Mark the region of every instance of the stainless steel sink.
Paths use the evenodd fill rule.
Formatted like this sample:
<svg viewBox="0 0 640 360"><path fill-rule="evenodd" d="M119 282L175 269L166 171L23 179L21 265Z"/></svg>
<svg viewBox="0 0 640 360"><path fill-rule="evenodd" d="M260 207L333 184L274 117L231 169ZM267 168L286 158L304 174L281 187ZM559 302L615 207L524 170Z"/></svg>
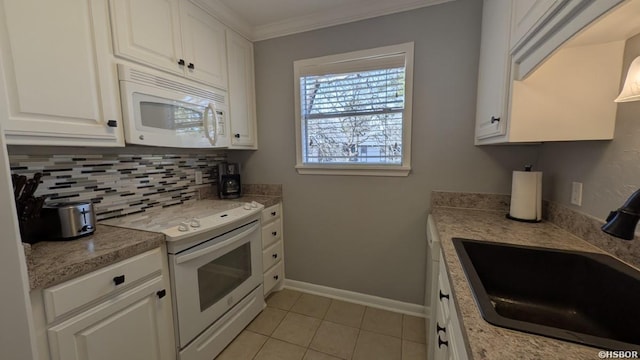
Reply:
<svg viewBox="0 0 640 360"><path fill-rule="evenodd" d="M608 255L573 251L567 251L454 238L453 242L483 318L493 325L611 350L640 350L640 272Z"/></svg>

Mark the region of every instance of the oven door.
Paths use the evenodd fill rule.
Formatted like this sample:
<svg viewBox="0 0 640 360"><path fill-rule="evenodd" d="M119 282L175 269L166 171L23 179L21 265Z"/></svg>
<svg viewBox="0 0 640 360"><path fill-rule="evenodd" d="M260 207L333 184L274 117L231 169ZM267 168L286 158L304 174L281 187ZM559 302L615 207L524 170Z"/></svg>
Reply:
<svg viewBox="0 0 640 360"><path fill-rule="evenodd" d="M170 255L170 265L172 269L178 324L180 348L185 346L261 283L262 278L260 222L255 221L175 255Z"/></svg>

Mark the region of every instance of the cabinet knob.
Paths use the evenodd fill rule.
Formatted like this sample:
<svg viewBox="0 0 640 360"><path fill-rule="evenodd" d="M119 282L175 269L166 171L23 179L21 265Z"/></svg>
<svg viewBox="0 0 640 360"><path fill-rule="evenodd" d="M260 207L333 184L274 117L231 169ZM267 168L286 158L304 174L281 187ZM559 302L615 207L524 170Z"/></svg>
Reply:
<svg viewBox="0 0 640 360"><path fill-rule="evenodd" d="M441 290L439 290L439 296L440 300L445 299L449 299L449 295L447 294L443 294Z"/></svg>
<svg viewBox="0 0 640 360"><path fill-rule="evenodd" d="M240 134L238 133L233 136L238 139L240 138Z"/></svg>
<svg viewBox="0 0 640 360"><path fill-rule="evenodd" d="M500 121L500 117L498 117L492 116L491 119L491 124L496 123L494 122L498 122Z"/></svg>
<svg viewBox="0 0 640 360"><path fill-rule="evenodd" d="M278 255L279 254L276 253L272 254L272 257L275 259L279 258L278 257Z"/></svg>
<svg viewBox="0 0 640 360"><path fill-rule="evenodd" d="M276 212L274 211L272 212L271 213L272 216L276 216Z"/></svg>
<svg viewBox="0 0 640 360"><path fill-rule="evenodd" d="M189 63L187 67L190 69L193 69L191 70L195 69L195 65L193 63Z"/></svg>
<svg viewBox="0 0 640 360"><path fill-rule="evenodd" d="M114 284L117 286L125 282L125 275L121 275L119 276L115 276L113 279Z"/></svg>
<svg viewBox="0 0 640 360"><path fill-rule="evenodd" d="M107 126L116 128L117 126L118 125L116 120L108 120L107 122Z"/></svg>
<svg viewBox="0 0 640 360"><path fill-rule="evenodd" d="M274 280L278 280L279 278L279 276L278 275L274 275L273 278Z"/></svg>
<svg viewBox="0 0 640 360"><path fill-rule="evenodd" d="M166 291L167 290L163 289L159 291L156 292L158 293L156 293L159 299L161 299L166 296Z"/></svg>
<svg viewBox="0 0 640 360"><path fill-rule="evenodd" d="M273 236L277 236L277 231L273 231L272 234Z"/></svg>
<svg viewBox="0 0 640 360"><path fill-rule="evenodd" d="M180 66L184 66L185 65L185 61L184 59L180 59L179 58L178 63Z"/></svg>
<svg viewBox="0 0 640 360"><path fill-rule="evenodd" d="M441 339L439 335L438 336L438 348L441 348L442 346L443 345L448 347L448 341L445 341Z"/></svg>
<svg viewBox="0 0 640 360"><path fill-rule="evenodd" d="M437 333L439 333L441 331L445 333L446 333L446 327L441 327L437 321L436 332Z"/></svg>

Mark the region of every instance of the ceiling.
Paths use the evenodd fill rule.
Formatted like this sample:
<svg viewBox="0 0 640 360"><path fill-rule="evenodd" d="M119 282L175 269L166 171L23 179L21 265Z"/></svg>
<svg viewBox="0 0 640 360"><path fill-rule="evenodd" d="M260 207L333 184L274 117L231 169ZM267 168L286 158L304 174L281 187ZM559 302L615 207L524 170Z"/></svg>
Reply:
<svg viewBox="0 0 640 360"><path fill-rule="evenodd" d="M389 14L446 2L450 0L305 0L195 0L225 23L252 41L257 41L321 28Z"/></svg>

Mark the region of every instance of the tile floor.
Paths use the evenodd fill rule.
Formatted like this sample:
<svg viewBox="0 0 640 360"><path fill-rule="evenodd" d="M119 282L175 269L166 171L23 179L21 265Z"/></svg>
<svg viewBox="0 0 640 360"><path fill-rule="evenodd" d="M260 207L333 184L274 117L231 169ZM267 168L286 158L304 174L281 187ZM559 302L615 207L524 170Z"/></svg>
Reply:
<svg viewBox="0 0 640 360"><path fill-rule="evenodd" d="M425 324L424 319L323 297L285 289L267 297L267 307L247 327L215 360L331 360L336 359L359 360L426 360L425 333Z"/></svg>

